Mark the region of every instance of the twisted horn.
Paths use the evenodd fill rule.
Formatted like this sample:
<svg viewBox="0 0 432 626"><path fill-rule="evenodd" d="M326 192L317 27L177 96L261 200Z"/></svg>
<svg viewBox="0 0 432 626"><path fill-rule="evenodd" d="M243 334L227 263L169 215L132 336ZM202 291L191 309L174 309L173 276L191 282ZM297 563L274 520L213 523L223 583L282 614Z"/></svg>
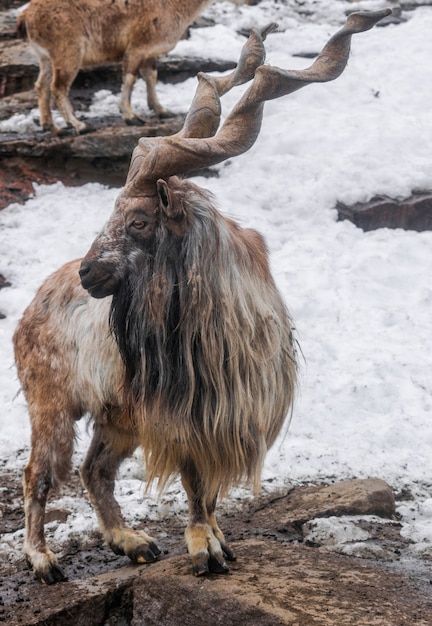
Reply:
<svg viewBox="0 0 432 626"><path fill-rule="evenodd" d="M312 65L304 70L284 70L277 67L262 65L265 54L263 43L265 36L275 28L273 24L261 31L253 30L249 39L245 45L237 68L228 77L216 78L200 73L197 91L183 128L177 135L160 138L141 138L133 154L125 189L127 195L137 196L154 189L155 182L160 178L166 179L172 176L202 169L243 153L250 149L257 139L261 126L264 102L292 93L309 84L317 82L326 82L336 79L344 70L348 60L352 35L369 30L379 21L391 13L390 8L374 12L359 12L351 14L343 27L330 39ZM249 81L253 76L253 81L227 118L219 131L215 135L220 117L220 96L234 86Z"/></svg>
<svg viewBox="0 0 432 626"><path fill-rule="evenodd" d="M202 73L198 73L199 84L182 129L175 137L203 138L213 136L219 127L221 110L220 97L236 86L246 83L253 79L256 69L264 63L266 54L263 42L268 34L277 29L277 24L271 23L261 30L251 29L249 37L242 49L239 61L235 69L228 75L221 77L209 77Z"/></svg>
<svg viewBox="0 0 432 626"><path fill-rule="evenodd" d="M177 133L170 137L171 141L188 138L205 138L212 137L219 127L221 112L220 96L225 94L233 87L250 81L254 76L256 69L264 63L266 54L263 42L268 34L277 29L277 24L271 23L261 30L251 29L250 35L242 49L239 61L235 69L227 76L215 78L200 72L197 76L198 80L198 86L182 129ZM156 165L156 160L160 161L161 151L161 145L167 138L153 137L151 138L141 138L132 156L125 188L126 195L137 196L144 194L153 195L154 191L154 183L160 176L151 176L150 172Z"/></svg>

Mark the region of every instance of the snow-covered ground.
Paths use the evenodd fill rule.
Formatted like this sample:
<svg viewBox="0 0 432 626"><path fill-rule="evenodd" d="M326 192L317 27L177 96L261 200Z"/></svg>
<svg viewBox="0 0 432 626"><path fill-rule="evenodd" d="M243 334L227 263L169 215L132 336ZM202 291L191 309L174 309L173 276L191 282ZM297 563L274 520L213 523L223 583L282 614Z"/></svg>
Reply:
<svg viewBox="0 0 432 626"><path fill-rule="evenodd" d="M250 152L219 166L219 178L195 180L215 193L221 209L247 226L261 230L268 243L274 275L295 320L298 338L305 358L301 368L300 389L288 435L278 441L268 455L263 476L266 491L290 484L376 476L387 480L396 492L407 487L416 499L399 505L404 535L416 541L413 550L432 552L432 233L384 229L365 233L348 222L336 222L335 202L365 201L379 193L402 199L415 190L432 188L432 6L422 6L404 15L408 21L354 36L350 61L344 74L335 83L309 86L287 98L267 103L260 137ZM37 187L35 196L23 206L15 204L0 212L0 270L14 285L0 291L0 309L7 317L0 321L0 456L5 467L21 472L28 456L30 432L25 402L14 370L11 337L18 320L43 279L66 261L83 255L112 210L117 191L94 183L72 189L59 184ZM377 9L387 5L383 2L264 0L254 8L219 2L207 11L218 20L218 26L193 31L190 39L179 43L174 53L236 58L244 41L236 30L277 20L283 31L267 37L268 63L294 69L307 67L310 62L294 53L317 51L343 23L345 10L356 8ZM156 495L144 496L139 459L131 459L121 470L116 493L130 522L147 517L157 518L171 512L186 513L185 498L177 480L158 501ZM57 503L73 512L65 524L53 523L48 527L51 543L60 545L72 531L81 534L96 528L96 518L86 499L59 497ZM195 78L180 85L157 85L162 103L176 112L186 111L195 89ZM102 90L96 96L90 114L117 113L118 96ZM0 123L0 130L33 128L36 110L25 118L15 117ZM22 531L3 537L0 544L13 558L22 540ZM82 424L74 462L79 466L90 436ZM144 85L141 80L134 91L134 107L145 111ZM227 112L242 92L236 89L223 98ZM231 497L230 503L250 493L239 488ZM298 8L311 9L311 14L298 14Z"/></svg>

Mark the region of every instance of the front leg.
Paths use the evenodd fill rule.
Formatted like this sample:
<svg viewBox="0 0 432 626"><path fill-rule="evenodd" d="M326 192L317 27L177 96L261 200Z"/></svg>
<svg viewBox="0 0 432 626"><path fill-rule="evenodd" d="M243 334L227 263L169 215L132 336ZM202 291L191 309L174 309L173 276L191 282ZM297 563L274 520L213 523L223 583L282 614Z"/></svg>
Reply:
<svg viewBox="0 0 432 626"><path fill-rule="evenodd" d="M225 573L229 571L226 560L235 560L234 553L228 548L223 534L217 524L214 512L216 503L216 497L210 498L205 495L202 482L199 477L194 465L191 461L181 471L182 483L188 496L189 514L189 521L185 533L185 539L192 562L194 574L198 576L211 572L216 573Z"/></svg>
<svg viewBox="0 0 432 626"><path fill-rule="evenodd" d="M226 560L231 561L235 561L236 557L234 551L228 546L224 536L217 522L215 512L216 505L217 501L217 497L214 497L207 505L207 511L209 523L213 531L213 533L219 542Z"/></svg>
<svg viewBox="0 0 432 626"><path fill-rule="evenodd" d="M95 509L104 538L115 554L127 555L134 563L145 563L155 561L161 552L152 537L143 531L135 531L127 526L121 512L120 507L113 494L116 474L121 462L133 453L136 446L134 438L112 428L96 424L92 442L85 461L81 469L82 482L88 491L90 499Z"/></svg>

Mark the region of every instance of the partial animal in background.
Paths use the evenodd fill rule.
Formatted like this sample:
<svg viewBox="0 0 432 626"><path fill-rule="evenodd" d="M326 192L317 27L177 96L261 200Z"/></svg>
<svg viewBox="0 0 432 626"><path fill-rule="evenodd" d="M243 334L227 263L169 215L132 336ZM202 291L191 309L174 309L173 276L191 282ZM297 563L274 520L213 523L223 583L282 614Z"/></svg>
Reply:
<svg viewBox="0 0 432 626"><path fill-rule="evenodd" d="M140 120L131 107L131 93L136 80L139 75L146 81L148 106L159 117L170 115L159 102L156 92L156 58L172 49L198 14L215 0L111 0L31 0L30 4L17 18L17 31L23 38L26 34L39 60L40 70L36 84L42 129L58 133L60 129L53 123L50 100L53 95L66 124L72 126L78 134L86 128L86 124L76 118L74 110L69 98L69 91L76 76L81 68L121 61L123 65L123 79L119 106L122 117L129 124L138 124Z"/></svg>
<svg viewBox="0 0 432 626"><path fill-rule="evenodd" d="M346 67L352 34L367 30L390 11L352 14L309 69L291 72L263 64L265 53L262 40L271 28L252 32L235 71L222 79L200 74L198 88L182 130L172 137L142 138L134 151L125 187L119 195L113 213L83 259L69 263L48 278L26 310L14 335L16 361L32 424L31 456L24 472L26 528L25 553L38 578L47 584L66 579L56 557L44 542L44 512L49 490L62 482L70 471L76 421L88 413L94 421L94 436L80 474L97 514L104 538L114 551L140 563L155 561L161 553L153 537L127 527L113 493L116 473L122 461L140 446L144 452L148 483L158 479L161 489L172 476L180 474L189 501L189 521L185 535L195 574L226 572L235 557L217 523L215 513L218 496L245 479L257 489L266 452L274 442L292 407L296 382L296 351L289 314L270 274L266 246L257 231L243 228L217 211L209 194L180 176L246 152L254 143L260 131L264 101L291 93L311 83L334 80ZM235 86L252 81L220 129L220 96Z"/></svg>

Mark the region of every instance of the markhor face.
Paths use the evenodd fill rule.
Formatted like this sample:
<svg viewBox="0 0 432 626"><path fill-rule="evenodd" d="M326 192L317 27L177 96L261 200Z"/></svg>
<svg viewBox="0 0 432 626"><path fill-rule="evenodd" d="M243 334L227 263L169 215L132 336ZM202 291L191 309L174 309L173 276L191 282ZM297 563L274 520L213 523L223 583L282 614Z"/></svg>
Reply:
<svg viewBox="0 0 432 626"><path fill-rule="evenodd" d="M170 189L165 181L160 180L155 185L153 194L140 197L127 197L121 194L117 200L114 212L82 261L79 272L82 286L95 298L103 298L117 293L131 263L143 252L155 256L157 247L170 233L177 241L184 234L186 227L186 217L180 201Z"/></svg>

